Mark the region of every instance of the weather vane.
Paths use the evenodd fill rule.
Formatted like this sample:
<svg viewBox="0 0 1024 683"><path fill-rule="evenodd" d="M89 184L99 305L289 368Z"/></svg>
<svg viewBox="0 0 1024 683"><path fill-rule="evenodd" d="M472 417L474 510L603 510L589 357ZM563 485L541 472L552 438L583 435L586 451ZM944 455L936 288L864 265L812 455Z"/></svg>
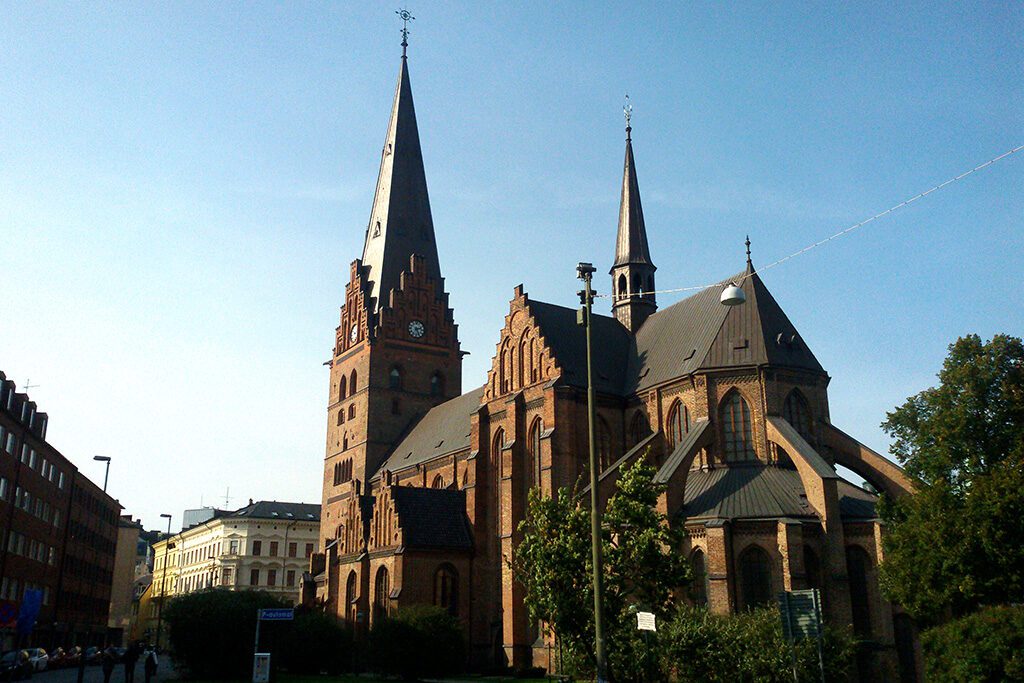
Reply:
<svg viewBox="0 0 1024 683"><path fill-rule="evenodd" d="M623 109L626 124L627 140L630 136L631 130L631 120L632 110L633 108L628 93L625 96L625 102Z"/></svg>
<svg viewBox="0 0 1024 683"><path fill-rule="evenodd" d="M408 45L408 41L407 41L409 32L408 27L408 22L415 19L415 18L408 10L403 8L394 12L403 20L403 28L401 32L403 40L401 44L403 48L403 57L406 57L406 49Z"/></svg>

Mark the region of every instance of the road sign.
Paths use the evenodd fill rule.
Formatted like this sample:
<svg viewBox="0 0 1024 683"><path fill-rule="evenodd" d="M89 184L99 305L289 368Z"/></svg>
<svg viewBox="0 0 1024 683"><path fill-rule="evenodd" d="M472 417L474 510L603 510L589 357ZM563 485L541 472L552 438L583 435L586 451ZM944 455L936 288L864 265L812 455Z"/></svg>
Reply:
<svg viewBox="0 0 1024 683"><path fill-rule="evenodd" d="M294 608L265 608L259 610L259 620L264 621L279 621L294 620Z"/></svg>
<svg viewBox="0 0 1024 683"><path fill-rule="evenodd" d="M270 677L270 658L272 656L268 653L256 653L254 656L253 679L253 683L269 683Z"/></svg>
<svg viewBox="0 0 1024 683"><path fill-rule="evenodd" d="M785 592L778 595L783 631L785 637L788 641L819 637L821 629L819 595L816 589Z"/></svg>
<svg viewBox="0 0 1024 683"><path fill-rule="evenodd" d="M647 631L657 631L656 624L656 617L654 613L646 612L637 612L637 629Z"/></svg>

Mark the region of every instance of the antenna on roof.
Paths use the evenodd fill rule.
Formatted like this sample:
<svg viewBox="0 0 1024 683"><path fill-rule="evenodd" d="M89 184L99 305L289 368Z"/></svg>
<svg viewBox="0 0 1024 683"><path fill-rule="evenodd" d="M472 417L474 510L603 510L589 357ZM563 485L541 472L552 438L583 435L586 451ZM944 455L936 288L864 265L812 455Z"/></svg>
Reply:
<svg viewBox="0 0 1024 683"><path fill-rule="evenodd" d="M34 385L30 384L30 379L27 378L25 383L23 387L23 393L27 393L30 389L34 388L38 388L40 385Z"/></svg>
<svg viewBox="0 0 1024 683"><path fill-rule="evenodd" d="M224 498L224 506L226 510L229 506L229 505L231 498L229 495L230 489L229 485L226 489L226 492Z"/></svg>

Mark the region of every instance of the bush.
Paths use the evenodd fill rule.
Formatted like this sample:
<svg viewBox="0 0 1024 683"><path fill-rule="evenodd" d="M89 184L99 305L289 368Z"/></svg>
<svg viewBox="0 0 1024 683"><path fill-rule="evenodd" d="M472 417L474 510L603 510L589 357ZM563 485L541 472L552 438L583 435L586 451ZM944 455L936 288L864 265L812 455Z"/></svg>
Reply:
<svg viewBox="0 0 1024 683"><path fill-rule="evenodd" d="M682 607L673 619L664 624L658 632L662 670L670 679L684 683L703 681L756 681L788 683L793 680L792 646L784 640L778 610L769 608L728 616L711 614L707 610ZM853 660L854 642L847 632L827 627L823 639L823 656L826 680L844 680ZM816 640L807 640L796 643L797 669L800 681L820 681Z"/></svg>
<svg viewBox="0 0 1024 683"><path fill-rule="evenodd" d="M922 636L926 673L926 680L951 683L968 682L1024 681L1024 606L999 606L986 608L972 614L928 630Z"/></svg>
<svg viewBox="0 0 1024 683"><path fill-rule="evenodd" d="M275 651L280 653L278 662L290 672L304 674L317 674L324 672L334 675L353 670L353 643L351 630L340 624L337 619L318 611L303 610L297 607L294 622L282 636Z"/></svg>
<svg viewBox="0 0 1024 683"><path fill-rule="evenodd" d="M261 591L230 591L223 589L214 589L178 596L169 601L164 610L163 618L167 624L174 660L187 678L249 678L251 673L257 613L259 608L272 608L285 606L279 599ZM271 643L277 629L264 628L261 632L261 643Z"/></svg>
<svg viewBox="0 0 1024 683"><path fill-rule="evenodd" d="M370 665L381 673L400 676L408 680L425 677L439 677L460 673L465 666L466 651L461 628L457 620L446 611L434 606L419 605L401 609L395 616L377 621L369 634Z"/></svg>

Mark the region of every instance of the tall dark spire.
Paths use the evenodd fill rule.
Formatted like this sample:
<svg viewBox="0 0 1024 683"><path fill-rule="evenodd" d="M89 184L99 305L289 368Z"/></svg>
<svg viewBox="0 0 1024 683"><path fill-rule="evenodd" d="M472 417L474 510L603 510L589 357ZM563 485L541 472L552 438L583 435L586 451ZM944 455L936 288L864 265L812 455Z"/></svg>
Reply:
<svg viewBox="0 0 1024 683"><path fill-rule="evenodd" d="M426 181L405 51L406 39L403 31L403 52L390 120L384 145L374 200L366 235L362 260L375 310L386 305L390 291L399 285L401 273L409 269L411 256L415 254L424 257L427 274L440 284L440 271Z"/></svg>
<svg viewBox="0 0 1024 683"><path fill-rule="evenodd" d="M656 308L654 280L655 267L650 256L631 139L631 119L632 107L628 102L627 94L627 104L624 108L626 123L626 146L614 264L610 272L613 279L613 313L628 329L635 332Z"/></svg>

